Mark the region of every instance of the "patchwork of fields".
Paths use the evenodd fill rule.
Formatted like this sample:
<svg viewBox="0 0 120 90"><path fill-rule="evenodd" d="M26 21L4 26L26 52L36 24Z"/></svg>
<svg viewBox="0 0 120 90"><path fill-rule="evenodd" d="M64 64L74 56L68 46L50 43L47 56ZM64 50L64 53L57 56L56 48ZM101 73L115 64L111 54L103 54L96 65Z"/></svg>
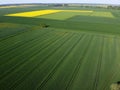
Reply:
<svg viewBox="0 0 120 90"><path fill-rule="evenodd" d="M110 85L115 82L120 81L120 71L119 73L120 65L120 14L119 10L93 9L87 8L83 10L82 8L76 8L70 9L66 7L61 9L52 7L35 6L27 9L25 6L23 11L21 8L0 9L1 14L0 15L0 90L89 90L110 90ZM41 24L46 24L50 26L46 28L40 28Z"/></svg>
<svg viewBox="0 0 120 90"><path fill-rule="evenodd" d="M16 17L14 16L19 17L37 17L40 18L38 17L42 18L53 19L62 20L69 19L70 18L78 15L89 16L101 17L114 18L114 17L111 12L100 12L89 10L37 10L39 11L34 11L24 12L12 14L5 15L8 16L12 16Z"/></svg>

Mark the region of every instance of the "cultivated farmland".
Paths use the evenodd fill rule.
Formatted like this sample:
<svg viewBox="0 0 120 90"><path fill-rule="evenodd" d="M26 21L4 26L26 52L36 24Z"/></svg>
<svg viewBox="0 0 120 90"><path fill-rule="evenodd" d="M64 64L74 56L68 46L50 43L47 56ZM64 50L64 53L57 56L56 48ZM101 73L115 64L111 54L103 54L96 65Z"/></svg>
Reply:
<svg viewBox="0 0 120 90"><path fill-rule="evenodd" d="M34 6L17 7L11 6L12 8L7 7L5 8L0 7L0 90L110 90L110 85L115 82L120 81L120 21L120 11L118 10L105 9L83 8L77 7L73 8L65 7L60 8L56 8L52 6L38 6L32 5ZM41 25L47 25L47 27L41 27Z"/></svg>

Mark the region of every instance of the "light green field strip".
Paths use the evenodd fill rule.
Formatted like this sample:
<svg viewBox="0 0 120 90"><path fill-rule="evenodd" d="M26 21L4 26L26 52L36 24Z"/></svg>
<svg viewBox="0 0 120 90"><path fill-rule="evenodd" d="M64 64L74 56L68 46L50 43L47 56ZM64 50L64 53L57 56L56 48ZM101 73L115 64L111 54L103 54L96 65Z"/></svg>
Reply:
<svg viewBox="0 0 120 90"><path fill-rule="evenodd" d="M58 13L47 15L35 17L38 18L43 18L48 19L61 20L65 20L73 17L77 15L79 13L77 12L78 13L74 12L76 13L68 12L60 12Z"/></svg>
<svg viewBox="0 0 120 90"><path fill-rule="evenodd" d="M18 6L16 6L0 6L0 8L14 8Z"/></svg>
<svg viewBox="0 0 120 90"><path fill-rule="evenodd" d="M77 15L82 15L80 14L86 15L87 13L87 15L93 12L94 11L81 10L61 10L63 11L57 13L46 15L48 14L41 16L37 16L37 18L43 18L50 19L61 20L65 20L73 17Z"/></svg>
<svg viewBox="0 0 120 90"><path fill-rule="evenodd" d="M17 6L13 5L15 6L0 6L0 9L9 8L18 8L21 7L19 8L26 7L36 6L38 5L15 5Z"/></svg>
<svg viewBox="0 0 120 90"><path fill-rule="evenodd" d="M113 14L110 12L98 12L96 11L91 14L89 15L92 16L101 17L114 18Z"/></svg>
<svg viewBox="0 0 120 90"><path fill-rule="evenodd" d="M68 12L75 12L86 13L90 13L95 11L89 10L63 10L61 11Z"/></svg>
<svg viewBox="0 0 120 90"><path fill-rule="evenodd" d="M68 19L73 18L76 16L86 16L99 17L111 18L115 18L114 17L111 12L95 12L97 11L91 12L75 12L77 11L73 12L71 10L69 11L65 10L67 11L64 11L52 14L40 16L37 16L37 18L41 18L50 19L60 20L64 20Z"/></svg>

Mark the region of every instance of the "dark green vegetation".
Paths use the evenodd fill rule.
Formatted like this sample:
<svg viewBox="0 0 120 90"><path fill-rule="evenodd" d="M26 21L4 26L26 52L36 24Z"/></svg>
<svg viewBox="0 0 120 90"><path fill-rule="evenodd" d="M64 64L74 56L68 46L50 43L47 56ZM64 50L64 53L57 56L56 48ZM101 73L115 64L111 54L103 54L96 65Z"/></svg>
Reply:
<svg viewBox="0 0 120 90"><path fill-rule="evenodd" d="M94 11L104 12L107 11L111 12L115 18L98 17L90 16L86 16L78 15L65 20L58 20L39 18L33 18L13 17L3 16L6 14L19 12L36 10L45 9L57 9L53 7L40 7L36 6L38 7L20 8L4 9L0 9L0 90L37 90L35 89L42 90L110 90L110 86L111 84L120 80L120 21L120 11L116 10L94 9ZM43 23L50 26L46 28L41 28L40 26ZM81 8L69 8L59 8L62 9L83 9Z"/></svg>

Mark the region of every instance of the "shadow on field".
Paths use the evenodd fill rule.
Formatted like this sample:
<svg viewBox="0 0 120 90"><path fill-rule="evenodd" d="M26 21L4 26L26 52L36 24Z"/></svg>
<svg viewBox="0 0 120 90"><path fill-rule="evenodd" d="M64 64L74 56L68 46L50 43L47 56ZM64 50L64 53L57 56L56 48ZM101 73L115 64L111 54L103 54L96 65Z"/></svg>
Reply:
<svg viewBox="0 0 120 90"><path fill-rule="evenodd" d="M83 31L87 32L85 31L94 32L104 33L111 34L120 34L120 29L119 31L120 25L118 24L102 23L89 22L85 21L77 22L73 20L74 21L70 20L72 21L67 20L63 21L59 20L46 19L40 18L33 18L19 17L15 17L4 16L0 17L0 22L4 22L15 23L20 24L35 25L41 25L39 24L44 23L48 25L53 28L57 28L70 30L79 31Z"/></svg>

